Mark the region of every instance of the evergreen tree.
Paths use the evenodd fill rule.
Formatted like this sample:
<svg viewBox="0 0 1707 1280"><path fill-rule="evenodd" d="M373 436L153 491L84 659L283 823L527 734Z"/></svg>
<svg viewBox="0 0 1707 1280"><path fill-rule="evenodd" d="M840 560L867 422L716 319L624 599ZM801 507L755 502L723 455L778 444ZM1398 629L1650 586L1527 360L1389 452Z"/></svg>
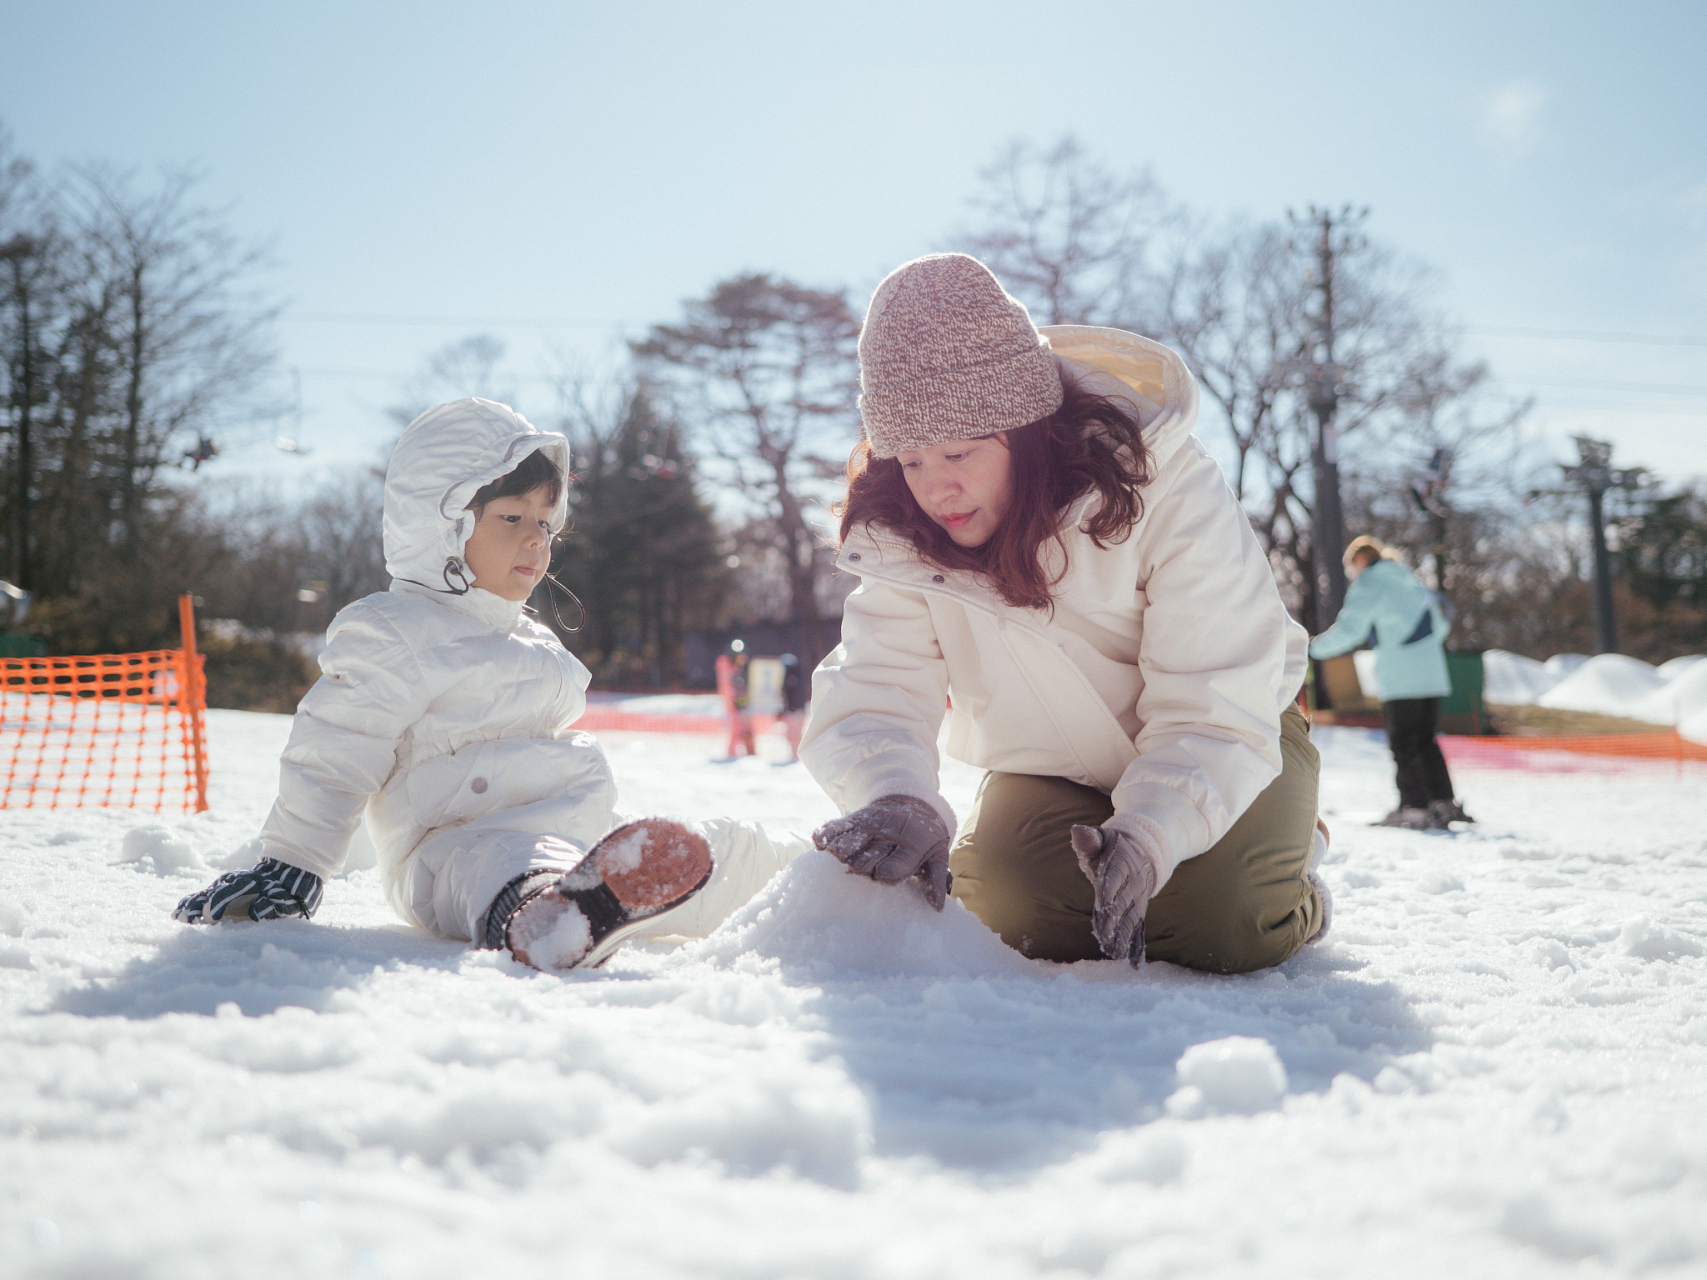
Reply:
<svg viewBox="0 0 1707 1280"><path fill-rule="evenodd" d="M582 603L579 622L572 606L558 602L557 614L576 631L562 631L564 640L605 684L660 686L679 684L683 675L682 639L687 630L714 625L720 616L728 569L713 513L700 494L693 460L683 448L681 428L662 414L655 397L643 382L628 387L611 415L581 408L561 424L574 453L575 481L571 490L570 523L553 557L553 573Z"/></svg>

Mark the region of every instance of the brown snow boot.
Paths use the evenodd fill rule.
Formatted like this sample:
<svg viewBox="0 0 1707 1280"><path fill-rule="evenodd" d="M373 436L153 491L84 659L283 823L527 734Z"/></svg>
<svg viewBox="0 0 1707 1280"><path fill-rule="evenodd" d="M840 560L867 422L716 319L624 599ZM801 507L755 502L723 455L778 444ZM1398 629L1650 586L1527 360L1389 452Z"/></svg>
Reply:
<svg viewBox="0 0 1707 1280"><path fill-rule="evenodd" d="M503 943L519 961L538 969L562 969L598 966L643 926L688 900L708 882L714 864L705 839L677 821L650 817L618 827L601 839L575 868L522 900L503 923Z"/></svg>

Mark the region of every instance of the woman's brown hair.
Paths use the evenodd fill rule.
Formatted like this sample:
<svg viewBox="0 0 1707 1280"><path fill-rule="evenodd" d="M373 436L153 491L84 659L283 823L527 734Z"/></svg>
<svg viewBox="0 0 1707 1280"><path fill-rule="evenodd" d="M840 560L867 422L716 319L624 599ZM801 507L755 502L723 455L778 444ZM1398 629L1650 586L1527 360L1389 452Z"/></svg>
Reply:
<svg viewBox="0 0 1707 1280"><path fill-rule="evenodd" d="M1084 494L1097 489L1102 501L1083 527L1098 547L1122 540L1143 512L1140 488L1152 478L1139 424L1122 402L1085 391L1064 377L1064 400L1054 414L1002 435L1011 453L1012 500L1004 519L988 541L975 548L962 548L924 512L912 495L898 458L874 459L865 440L856 445L848 463L848 493L840 508L842 540L857 526L875 524L905 536L928 563L950 569L980 573L1011 607L1052 608L1054 587L1066 572L1066 549L1060 526L1066 508ZM1053 539L1063 552L1061 569L1051 576L1042 564L1042 547Z"/></svg>

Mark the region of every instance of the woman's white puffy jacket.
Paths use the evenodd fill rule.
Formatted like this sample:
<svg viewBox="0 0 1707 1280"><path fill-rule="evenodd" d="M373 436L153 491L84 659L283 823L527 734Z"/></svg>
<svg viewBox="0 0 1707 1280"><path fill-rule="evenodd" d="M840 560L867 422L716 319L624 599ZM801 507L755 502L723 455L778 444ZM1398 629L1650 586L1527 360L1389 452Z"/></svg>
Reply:
<svg viewBox="0 0 1707 1280"><path fill-rule="evenodd" d="M400 439L387 472L384 521L386 560L392 587L347 606L333 619L319 663L323 674L301 702L281 764L279 796L260 836L267 855L327 877L342 869L353 834L366 811L388 897L403 917L440 932L466 933L449 922L421 918L425 905L399 899L399 884L411 855L429 834L447 827L477 825L502 813L502 828L554 834L584 849L610 828L616 788L596 740L568 728L584 712L589 670L519 604L469 585L463 550L474 516L464 507L480 487L515 468L530 451L544 451L567 472L568 444L560 434L543 433L504 405L472 398L439 407L414 420ZM561 528L566 510L561 499L552 524Z"/></svg>
<svg viewBox="0 0 1707 1280"><path fill-rule="evenodd" d="M915 795L934 804L952 827L956 818L939 791L937 741L948 700L953 704L946 747L950 756L990 770L1065 777L1110 792L1116 810L1108 825L1123 831L1150 855L1164 884L1178 863L1210 848L1280 771L1279 716L1304 682L1306 634L1283 607L1266 557L1218 468L1192 434L1198 407L1196 383L1177 355L1159 344L1119 330L1066 326L1043 328L1065 373L1094 393L1121 397L1134 407L1152 457L1153 481L1143 489L1144 513L1125 540L1098 548L1081 527L1098 498L1087 494L1067 514L1067 574L1057 586L1054 612L1010 608L975 574L937 568L922 561L906 538L882 529L854 530L843 544L837 567L862 579L845 603L842 643L814 674L812 712L799 755L845 813L887 794Z"/></svg>

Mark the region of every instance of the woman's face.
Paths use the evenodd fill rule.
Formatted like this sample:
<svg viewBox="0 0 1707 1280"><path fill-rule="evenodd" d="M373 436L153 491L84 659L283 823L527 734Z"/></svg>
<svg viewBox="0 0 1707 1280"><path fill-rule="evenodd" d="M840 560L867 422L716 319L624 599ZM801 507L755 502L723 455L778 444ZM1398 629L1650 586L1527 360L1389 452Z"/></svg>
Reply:
<svg viewBox="0 0 1707 1280"><path fill-rule="evenodd" d="M942 527L957 545L968 548L982 546L995 532L1008 512L1013 492L1010 452L1004 432L988 437L948 441L897 455L911 494L927 516Z"/></svg>

